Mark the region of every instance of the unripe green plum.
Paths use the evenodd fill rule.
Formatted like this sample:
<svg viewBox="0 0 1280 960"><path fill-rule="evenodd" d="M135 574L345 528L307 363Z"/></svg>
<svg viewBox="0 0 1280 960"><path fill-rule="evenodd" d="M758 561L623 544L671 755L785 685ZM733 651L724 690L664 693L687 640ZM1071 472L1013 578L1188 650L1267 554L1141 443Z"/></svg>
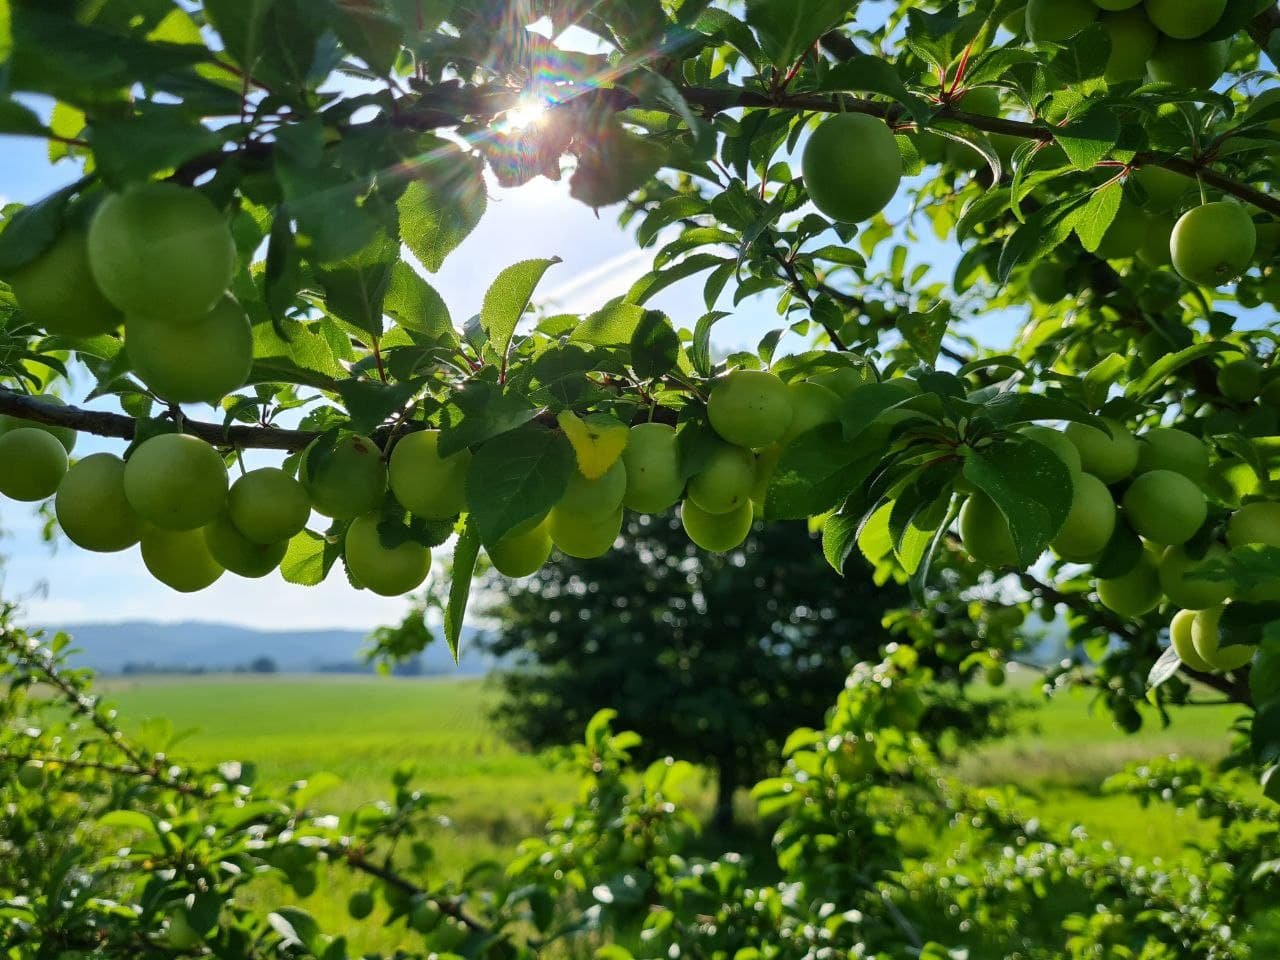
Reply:
<svg viewBox="0 0 1280 960"><path fill-rule="evenodd" d="M18 769L17 782L23 789L34 790L43 786L44 776L43 767L38 763L31 761L27 761Z"/></svg>
<svg viewBox="0 0 1280 960"><path fill-rule="evenodd" d="M1157 268L1171 265L1171 242L1172 232L1176 222L1171 215L1154 215L1148 214L1146 235L1137 251L1138 258L1146 265Z"/></svg>
<svg viewBox="0 0 1280 960"><path fill-rule="evenodd" d="M614 513L594 518L553 508L548 517L548 531L554 544L566 555L580 559L592 559L603 555L611 549L621 530L623 509L619 506Z"/></svg>
<svg viewBox="0 0 1280 960"><path fill-rule="evenodd" d="M869 375L862 369L850 366L826 372L820 373L808 378L808 382L827 388L841 398L846 397L862 386L866 385L870 379Z"/></svg>
<svg viewBox="0 0 1280 960"><path fill-rule="evenodd" d="M1232 549L1251 544L1261 544L1267 546L1280 548L1280 503L1268 501L1256 501L1244 505L1234 512L1228 520L1227 529L1227 540Z"/></svg>
<svg viewBox="0 0 1280 960"><path fill-rule="evenodd" d="M1027 33L1033 42L1057 42L1066 40L1076 35L1092 24L1099 16L1099 7L1090 0L1030 0L1026 9Z"/></svg>
<svg viewBox="0 0 1280 960"><path fill-rule="evenodd" d="M1241 668L1251 660L1255 649L1252 645L1235 645L1224 648L1221 645L1220 621L1226 606L1218 606L1199 611L1192 623L1192 640L1194 648L1203 661L1216 671L1229 671Z"/></svg>
<svg viewBox="0 0 1280 960"><path fill-rule="evenodd" d="M1158 427L1149 429L1139 439L1139 455L1136 472L1143 473L1155 470L1171 470L1179 473L1198 484L1204 484L1208 479L1210 464L1208 449L1200 439L1182 430Z"/></svg>
<svg viewBox="0 0 1280 960"><path fill-rule="evenodd" d="M232 279L237 254L226 218L201 192L169 183L147 183L107 197L98 207L88 230L88 255L93 277L108 300L129 316L139 315L172 322L188 322L206 315L221 299Z"/></svg>
<svg viewBox="0 0 1280 960"><path fill-rule="evenodd" d="M821 122L810 135L803 152L801 164L802 177L810 198L819 211L832 220L854 223L866 220L882 210L894 197L902 178L902 162L895 136L883 120L860 113L836 114Z"/></svg>
<svg viewBox="0 0 1280 960"><path fill-rule="evenodd" d="M520 578L531 575L543 566L549 558L553 546L546 520L545 518L529 530L510 532L491 546L485 548L493 567L508 578Z"/></svg>
<svg viewBox="0 0 1280 960"><path fill-rule="evenodd" d="M67 452L61 443L49 433L31 426L12 430L0 436L0 492L11 499L23 502L37 502L53 496L68 469Z"/></svg>
<svg viewBox="0 0 1280 960"><path fill-rule="evenodd" d="M408 920L409 926L418 933L430 933L439 925L443 917L441 909L437 903L431 900L425 899L415 905L410 914Z"/></svg>
<svg viewBox="0 0 1280 960"><path fill-rule="evenodd" d="M1129 522L1139 534L1148 540L1161 545L1175 545L1184 543L1196 534L1207 518L1208 509L1205 495L1195 483L1181 474L1170 470L1156 470L1141 474L1135 479L1124 494L1123 503Z"/></svg>
<svg viewBox="0 0 1280 960"><path fill-rule="evenodd" d="M1183 88L1209 90L1226 70L1229 56L1229 46L1226 40L1203 41L1199 40L1182 40L1161 36L1158 40L1155 51L1147 63L1148 73L1152 80L1169 83Z"/></svg>
<svg viewBox="0 0 1280 960"><path fill-rule="evenodd" d="M1065 276L1065 267L1056 261L1042 260L1032 267L1028 276L1028 285L1030 293L1035 299L1044 304L1056 304L1065 299L1068 293Z"/></svg>
<svg viewBox="0 0 1280 960"><path fill-rule="evenodd" d="M1260 488L1260 480L1257 473L1248 462L1238 458L1227 457L1214 462L1211 467L1206 487L1217 499L1231 505L1239 504L1244 498L1257 493Z"/></svg>
<svg viewBox="0 0 1280 960"><path fill-rule="evenodd" d="M841 399L833 390L812 381L796 381L787 385L793 413L790 423L780 440L784 446L800 435L821 425L836 422L840 416Z"/></svg>
<svg viewBox="0 0 1280 960"><path fill-rule="evenodd" d="M1026 15L1025 6L1014 10L1001 21L1001 27L1016 37L1024 34L1026 29Z"/></svg>
<svg viewBox="0 0 1280 960"><path fill-rule="evenodd" d="M198 438L182 434L163 434L146 440L136 448L126 462L124 474L124 493L137 515L155 526L170 530L194 530L212 521L224 509L229 481L225 465L220 455L208 444Z"/></svg>
<svg viewBox="0 0 1280 960"><path fill-rule="evenodd" d="M1116 521L1116 506L1110 491L1096 476L1082 472L1075 476L1070 510L1064 524L1050 544L1055 553L1064 560L1083 562L1092 560L1105 549L1115 529Z"/></svg>
<svg viewBox="0 0 1280 960"><path fill-rule="evenodd" d="M243 535L233 522L228 514L223 513L203 529L210 554L218 564L236 575L247 578L260 578L266 576L279 566L288 548L288 540L282 540L269 544L256 543Z"/></svg>
<svg viewBox="0 0 1280 960"><path fill-rule="evenodd" d="M1002 666L998 664L989 666L984 669L984 677L987 683L993 687L1002 687L1005 683L1007 678L1006 669Z"/></svg>
<svg viewBox="0 0 1280 960"><path fill-rule="evenodd" d="M1097 580L1097 590L1101 603L1110 610L1126 618L1136 618L1156 608L1160 602L1162 595L1159 581L1157 560L1151 550L1144 549L1133 567L1128 572L1113 578Z"/></svg>
<svg viewBox="0 0 1280 960"><path fill-rule="evenodd" d="M380 450L372 440L360 435L349 435L343 437L329 449L320 449L313 444L304 455L300 466L299 477L315 511L336 519L349 519L376 510L383 502L387 481L387 472Z"/></svg>
<svg viewBox="0 0 1280 960"><path fill-rule="evenodd" d="M1106 259L1126 259L1134 256L1146 237L1148 230L1148 222L1140 207L1127 201L1122 201L1113 220L1105 232L1100 243L1095 252L1097 256Z"/></svg>
<svg viewBox="0 0 1280 960"><path fill-rule="evenodd" d="M1170 634L1172 645L1182 663L1191 669L1201 672L1211 672L1213 668L1199 656L1194 647L1192 631L1197 612L1193 610L1180 610L1172 619L1170 625Z"/></svg>
<svg viewBox="0 0 1280 960"><path fill-rule="evenodd" d="M348 913L353 919L364 920L371 914L374 906L374 899L372 893L367 890L359 890L352 893L347 904Z"/></svg>
<svg viewBox="0 0 1280 960"><path fill-rule="evenodd" d="M113 454L103 452L89 455L71 466L58 488L55 500L55 514L63 533L77 546L95 552L117 552L136 544L142 535L142 522L127 500L124 489L125 463Z"/></svg>
<svg viewBox="0 0 1280 960"><path fill-rule="evenodd" d="M233 298L225 296L203 317L182 323L145 315L129 315L125 323L125 341L131 368L148 387L161 397L172 402L218 404L222 398L243 386L249 378L253 359L253 338L247 314Z"/></svg>
<svg viewBox="0 0 1280 960"><path fill-rule="evenodd" d="M1077 477L1082 471L1082 463L1079 451L1063 431L1040 425L1025 427L1021 432L1023 436L1049 448L1067 467L1073 478Z"/></svg>
<svg viewBox="0 0 1280 960"><path fill-rule="evenodd" d="M295 478L279 468L267 467L248 471L232 483L227 496L227 512L238 531L252 542L266 545L288 540L303 530L310 516L311 505L304 488Z"/></svg>
<svg viewBox="0 0 1280 960"><path fill-rule="evenodd" d="M1252 260L1256 243L1256 233L1251 219L1242 205L1229 201L1218 201L1201 205L1185 213L1177 222L1171 236L1171 256L1174 267L1181 276L1194 283L1216 287L1236 279L1247 270Z"/></svg>
<svg viewBox="0 0 1280 960"><path fill-rule="evenodd" d="M707 408L712 427L725 441L738 446L752 448L764 447L782 438L794 417L792 399L785 383L774 374L764 371L740 369L732 372L717 382L710 392Z"/></svg>
<svg viewBox="0 0 1280 960"><path fill-rule="evenodd" d="M707 460L702 470L691 478L688 485L688 498L694 501L698 507L709 513L720 514L731 512L750 500L756 477L756 459L750 450L728 444L721 444L715 449Z"/></svg>
<svg viewBox="0 0 1280 960"><path fill-rule="evenodd" d="M1189 40L1203 35L1218 22L1226 8L1227 0L1145 0L1146 15L1159 31L1169 37L1184 40Z"/></svg>
<svg viewBox="0 0 1280 960"><path fill-rule="evenodd" d="M1110 50L1103 78L1110 84L1144 80L1146 75L1146 63L1155 50L1158 38L1158 32L1141 9L1125 9L1102 16L1101 22L1110 40Z"/></svg>
<svg viewBox="0 0 1280 960"><path fill-rule="evenodd" d="M1160 561L1159 574L1161 589L1170 602L1186 611L1196 611L1221 604L1231 593L1230 581L1209 579L1197 574L1200 569L1226 556L1226 550L1214 543L1200 559L1193 559L1181 545L1167 548Z"/></svg>
<svg viewBox="0 0 1280 960"><path fill-rule="evenodd" d="M113 332L123 321L122 313L102 294L91 273L86 235L80 231L64 230L45 251L10 275L9 282L15 299L27 319L50 334L74 338L86 337Z"/></svg>
<svg viewBox="0 0 1280 960"><path fill-rule="evenodd" d="M439 430L421 430L403 437L393 448L389 465L390 487L398 502L413 515L432 520L445 520L455 517L466 508L465 483L472 458L471 451L465 448L442 458L438 451Z"/></svg>
<svg viewBox="0 0 1280 960"><path fill-rule="evenodd" d="M564 493L555 508L563 513L572 513L591 520L608 517L621 508L626 491L627 483L626 466L620 457L599 479L589 479L576 470L571 473Z"/></svg>
<svg viewBox="0 0 1280 960"><path fill-rule="evenodd" d="M676 432L670 425L653 422L637 424L630 429L627 444L622 453L622 461L625 469L626 485L623 503L628 509L644 513L661 513L671 508L680 498L685 484L680 465L680 456Z"/></svg>
<svg viewBox="0 0 1280 960"><path fill-rule="evenodd" d="M705 550L718 553L726 552L739 546L746 538L750 531L754 516L753 506L750 501L727 513L709 514L687 498L681 506L681 522L686 533L693 543Z"/></svg>
<svg viewBox="0 0 1280 960"><path fill-rule="evenodd" d="M979 86L969 90L955 104L956 108L964 112L982 116L999 117L1001 106L999 92L996 88ZM986 165L987 160L972 147L949 139L946 144L946 161L953 166L964 169L971 169Z"/></svg>
<svg viewBox="0 0 1280 960"><path fill-rule="evenodd" d="M1224 397L1237 403L1248 403L1257 397L1262 387L1263 368L1258 362L1250 358L1243 358L1226 363L1218 369L1216 377L1217 386Z"/></svg>
<svg viewBox="0 0 1280 960"><path fill-rule="evenodd" d="M1137 169L1134 176L1146 195L1145 208L1154 213L1180 213L1183 199L1194 185L1194 181L1177 173L1155 165L1146 165Z"/></svg>
<svg viewBox="0 0 1280 960"><path fill-rule="evenodd" d="M382 596L394 597L406 594L418 588L425 580L430 569L432 557L429 549L416 541L408 540L391 545L384 543L379 528L381 520L379 513L368 513L353 520L347 532L344 543L344 554L348 571L358 584Z"/></svg>
<svg viewBox="0 0 1280 960"><path fill-rule="evenodd" d="M225 569L212 558L202 531L198 529L172 530L147 525L141 538L141 554L146 567L153 577L178 592L187 593L197 592L210 586L222 576Z"/></svg>
<svg viewBox="0 0 1280 960"><path fill-rule="evenodd" d="M975 491L965 502L959 516L959 529L961 540L965 548L974 559L991 568L1011 567L1019 565L1019 559L1008 523L996 504L989 496L980 491Z"/></svg>
<svg viewBox="0 0 1280 960"><path fill-rule="evenodd" d="M1124 426L1113 420L1104 417L1105 422L1112 432L1111 436L1099 429L1088 424L1074 422L1068 425L1065 431L1066 435L1080 452L1082 468L1107 484L1114 483L1130 475L1136 466L1139 453L1137 440Z"/></svg>
<svg viewBox="0 0 1280 960"><path fill-rule="evenodd" d="M0 435L16 429L31 428L43 430L58 439L69 455L74 449L78 436L74 428L41 423L7 415L0 415ZM51 394L42 394L30 399L51 407L64 407L65 403L62 399Z"/></svg>

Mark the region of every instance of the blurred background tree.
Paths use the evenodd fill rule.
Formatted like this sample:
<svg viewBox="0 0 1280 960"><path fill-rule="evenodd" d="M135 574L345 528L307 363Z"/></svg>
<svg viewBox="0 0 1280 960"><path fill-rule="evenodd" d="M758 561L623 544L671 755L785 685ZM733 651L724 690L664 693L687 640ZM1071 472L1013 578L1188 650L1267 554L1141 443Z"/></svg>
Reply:
<svg viewBox="0 0 1280 960"><path fill-rule="evenodd" d="M866 569L842 579L830 568L804 522L758 526L740 548L719 556L694 548L674 516L629 515L616 548L604 557L584 562L562 555L525 581L491 581L486 616L499 625L479 641L505 664L495 719L516 738L535 748L571 743L597 710L613 706L620 711L619 723L644 737L645 760L668 755L705 764L717 775L716 826L732 824L734 791L769 771L786 736L797 727L819 725L853 663L873 657L890 638L881 623L887 612L908 602L905 589L892 583L877 587Z"/></svg>

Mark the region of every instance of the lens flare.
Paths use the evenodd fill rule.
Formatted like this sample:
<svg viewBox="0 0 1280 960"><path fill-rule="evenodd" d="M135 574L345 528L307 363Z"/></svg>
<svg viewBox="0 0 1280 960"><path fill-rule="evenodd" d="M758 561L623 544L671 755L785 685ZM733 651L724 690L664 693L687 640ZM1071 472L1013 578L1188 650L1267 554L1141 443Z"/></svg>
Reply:
<svg viewBox="0 0 1280 960"><path fill-rule="evenodd" d="M500 128L504 131L515 131L524 130L537 125L543 120L546 115L548 107L547 102L541 98L528 97L522 100L514 107L505 113Z"/></svg>

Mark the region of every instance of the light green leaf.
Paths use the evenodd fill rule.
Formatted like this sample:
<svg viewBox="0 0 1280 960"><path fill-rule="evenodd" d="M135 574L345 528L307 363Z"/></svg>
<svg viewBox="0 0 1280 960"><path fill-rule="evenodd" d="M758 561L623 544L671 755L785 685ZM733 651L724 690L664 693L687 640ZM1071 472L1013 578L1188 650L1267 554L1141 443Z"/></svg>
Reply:
<svg viewBox="0 0 1280 960"><path fill-rule="evenodd" d="M459 644L473 577L480 547L480 537L474 519L469 515L456 542L452 564L450 588L444 614L445 638L455 663L459 661Z"/></svg>
<svg viewBox="0 0 1280 960"><path fill-rule="evenodd" d="M554 264L561 262L557 256L549 259L535 259L519 262L503 270L488 289L484 297L480 314L480 325L485 331L494 350L501 356L505 356L519 320L528 306L534 290L547 269Z"/></svg>
<svg viewBox="0 0 1280 960"><path fill-rule="evenodd" d="M455 145L437 137L425 137L421 143L422 162L414 172L414 178L397 202L402 240L430 273L438 272L446 258L472 231L479 222L487 207L487 195L482 174L483 162L480 158L466 155Z"/></svg>

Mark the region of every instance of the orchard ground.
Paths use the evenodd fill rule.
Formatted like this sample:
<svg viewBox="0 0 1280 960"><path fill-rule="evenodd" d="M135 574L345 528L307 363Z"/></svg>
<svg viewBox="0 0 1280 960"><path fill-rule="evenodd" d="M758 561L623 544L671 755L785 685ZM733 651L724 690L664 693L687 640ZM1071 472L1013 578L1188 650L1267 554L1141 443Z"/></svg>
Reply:
<svg viewBox="0 0 1280 960"><path fill-rule="evenodd" d="M536 832L560 804L570 799L576 782L549 759L520 752L486 717L496 692L481 680L300 677L104 678L100 691L117 704L127 729L140 731L146 718L168 719L174 731L187 731L168 752L175 758L200 763L239 760L256 763L258 780L279 786L326 770L338 780L320 796L320 806L343 813L388 794L390 773L402 762L415 765L415 786L443 798L436 812L447 819L431 839L437 856L431 882L457 877L484 861L505 863L521 838ZM1103 796L1099 784L1129 761L1170 753L1212 760L1226 753L1229 729L1241 708L1212 706L1181 711L1167 730L1151 723L1136 737L1118 731L1105 708L1090 710L1085 694L1066 691L1045 702L1032 672L1023 670L995 695L1019 697L1034 705L1022 718L1022 732L960 760L960 774L978 784L1013 784L1035 800L1035 813L1047 823L1079 823L1095 837L1113 840L1119 852L1141 858L1185 859L1194 870L1189 844L1211 839L1201 822L1161 804L1144 809L1132 798ZM350 929L354 948L387 950L411 941L401 925L352 924L346 918L346 900L361 885L354 876L335 870L306 904L326 929ZM769 880L768 826L755 819L745 793L737 799L744 826L737 837L704 837L707 850L738 848L761 861L761 880ZM693 804L709 814L711 791L706 786Z"/></svg>

